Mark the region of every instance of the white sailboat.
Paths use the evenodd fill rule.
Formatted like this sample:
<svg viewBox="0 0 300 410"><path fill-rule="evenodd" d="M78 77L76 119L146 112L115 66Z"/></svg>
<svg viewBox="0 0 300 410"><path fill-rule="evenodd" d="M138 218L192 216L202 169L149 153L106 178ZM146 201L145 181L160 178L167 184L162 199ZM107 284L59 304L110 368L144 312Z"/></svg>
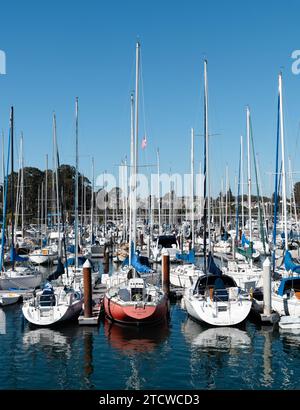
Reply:
<svg viewBox="0 0 300 410"><path fill-rule="evenodd" d="M13 292L1 292L0 295L0 306L5 306L10 305L16 303L20 300L21 295L17 293Z"/></svg>
<svg viewBox="0 0 300 410"><path fill-rule="evenodd" d="M23 302L22 311L25 319L36 326L48 326L57 324L69 320L75 319L80 313L82 309L83 295L80 290L74 291L74 289L63 286L59 287L53 287L50 283L46 283L42 289L37 291L34 297Z"/></svg>
<svg viewBox="0 0 300 410"><path fill-rule="evenodd" d="M280 131L282 163L282 188L283 210L283 218L285 245L285 270L281 272L281 279L272 282L272 307L281 317L279 324L280 327L289 329L296 328L300 328L300 265L296 265L293 263L291 255L288 249L288 243L287 210L286 187L285 154L284 128L283 115L282 92L282 75L280 72L279 77L278 99L279 98L279 118L280 127L278 128ZM277 189L277 179L275 179L275 193ZM277 136L277 148L279 144L279 133ZM276 234L276 224L273 228ZM273 251L275 253L275 246ZM276 220L276 215L274 219Z"/></svg>
<svg viewBox="0 0 300 410"><path fill-rule="evenodd" d="M207 71L207 61L204 62L204 90L205 94L204 99L205 103L204 108L204 133L205 137L204 154L204 227L203 231L204 243L204 275L200 276L196 282L190 287L186 289L183 298L183 305L191 317L196 320L204 322L210 325L219 326L230 326L238 324L245 320L250 312L252 303L249 294L242 291L231 277L223 274L214 262L210 251L207 259L206 244L207 220L208 218L208 232L210 232L210 217L207 217L207 209L210 216L209 193L207 198L206 192L209 185L209 176L208 145L209 141L208 136L208 114ZM208 206L206 205L208 198ZM211 240L209 245L211 248Z"/></svg>
<svg viewBox="0 0 300 410"><path fill-rule="evenodd" d="M11 268L5 270L3 262L4 248L4 241L2 236L1 259L0 267L1 271L0 276L0 289L5 290L16 288L19 289L33 289L39 286L42 280L42 274L36 269L28 265L24 265L24 258L18 258L14 246L14 193L13 178L11 178L11 205L12 209L11 228L11 247L10 254ZM14 169L14 144L13 146L14 138L14 110L11 106L10 121L10 141L11 171L11 175L13 175ZM5 198L3 210L4 218L6 217L7 196L8 188L7 190L8 176L8 162L7 164L7 171L6 175ZM16 260L22 261L22 265L16 266ZM5 228L4 227L3 232L4 234Z"/></svg>

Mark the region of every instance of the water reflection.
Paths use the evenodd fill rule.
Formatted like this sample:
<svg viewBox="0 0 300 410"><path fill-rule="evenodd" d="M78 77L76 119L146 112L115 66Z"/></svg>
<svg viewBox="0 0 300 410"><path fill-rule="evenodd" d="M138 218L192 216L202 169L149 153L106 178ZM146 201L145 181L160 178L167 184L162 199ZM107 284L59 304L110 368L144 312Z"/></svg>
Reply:
<svg viewBox="0 0 300 410"><path fill-rule="evenodd" d="M237 350L249 347L251 344L251 339L248 335L247 332L233 327L220 327L206 328L203 326L188 318L186 322L182 324L182 330L187 340L194 346L200 347L206 350L229 351L232 353Z"/></svg>
<svg viewBox="0 0 300 410"><path fill-rule="evenodd" d="M71 359L71 344L72 340L78 332L78 326L71 325L63 328L32 328L28 326L25 330L23 336L23 345L25 349L29 349L33 351L42 349L48 355L53 357L59 355L65 356L67 359Z"/></svg>
<svg viewBox="0 0 300 410"><path fill-rule="evenodd" d="M169 336L169 326L167 321L155 326L149 326L141 328L131 326L123 326L112 322L106 319L104 323L104 330L107 338L112 347L122 352L123 354L130 355L137 353L144 353L152 351Z"/></svg>
<svg viewBox="0 0 300 410"><path fill-rule="evenodd" d="M153 352L157 349L160 344L166 340L169 334L169 326L167 321L156 326L150 326L141 328L135 327L123 326L112 322L106 319L104 323L104 328L105 334L111 346L129 359L128 368L129 366L130 371L125 383L125 389L139 390L143 388L143 384L145 379L142 375L144 374L142 367L144 363L144 357Z"/></svg>
<svg viewBox="0 0 300 410"><path fill-rule="evenodd" d="M294 347L299 348L300 346L300 329L283 329L279 328L280 337L283 343L284 347L288 348L288 347L292 348Z"/></svg>
<svg viewBox="0 0 300 410"><path fill-rule="evenodd" d="M273 332L274 330L272 326L268 327L262 328L262 333L264 337L263 356L263 382L265 386L271 386L273 382L272 371L272 348Z"/></svg>
<svg viewBox="0 0 300 410"><path fill-rule="evenodd" d="M1 308L0 309L0 335L6 334L6 315L5 311Z"/></svg>
<svg viewBox="0 0 300 410"><path fill-rule="evenodd" d="M218 389L219 380L223 375L224 369L230 368L232 373L232 377L237 378L241 378L237 371L237 363L242 353L251 346L251 339L247 332L233 327L207 327L196 322L189 318L183 324L181 329L187 341L190 345L190 365L191 383L193 388ZM225 384L230 380L228 378L224 383L223 388L231 388Z"/></svg>

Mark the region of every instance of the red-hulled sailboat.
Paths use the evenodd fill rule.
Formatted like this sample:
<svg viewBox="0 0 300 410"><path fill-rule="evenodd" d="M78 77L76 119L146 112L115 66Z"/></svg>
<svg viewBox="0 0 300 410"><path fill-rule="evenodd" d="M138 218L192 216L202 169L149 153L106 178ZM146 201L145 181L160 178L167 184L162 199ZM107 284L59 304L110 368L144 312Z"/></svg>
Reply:
<svg viewBox="0 0 300 410"><path fill-rule="evenodd" d="M138 275L134 267L128 273L128 279L121 282L118 286L109 288L104 297L104 305L106 316L112 320L124 324L130 324L139 325L154 324L166 319L168 312L168 301L167 297L160 288L148 283ZM140 44L136 43L136 73L135 96L135 105L133 95L131 95L131 162L130 166L131 174L130 194L129 196L130 204L129 227L129 242L135 251L136 247L136 202L137 172L138 110L139 71L139 62ZM129 255L129 266L132 266L132 253L130 250Z"/></svg>
<svg viewBox="0 0 300 410"><path fill-rule="evenodd" d="M106 315L111 319L120 323L125 324L143 325L146 324L154 324L166 319L168 312L168 300L166 296L159 288L153 285L146 283L144 279L135 277L136 278L129 279L128 282L119 287L110 288L105 295L104 300L104 306Z"/></svg>

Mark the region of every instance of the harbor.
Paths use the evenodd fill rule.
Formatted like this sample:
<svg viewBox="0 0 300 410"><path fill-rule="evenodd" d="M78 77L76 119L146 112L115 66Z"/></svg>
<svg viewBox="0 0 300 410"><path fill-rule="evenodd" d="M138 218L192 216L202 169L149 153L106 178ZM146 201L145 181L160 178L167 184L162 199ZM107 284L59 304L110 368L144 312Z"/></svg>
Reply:
<svg viewBox="0 0 300 410"><path fill-rule="evenodd" d="M172 302L170 312L170 321L168 325L156 328L141 329L121 327L102 318L97 326L80 326L77 321L60 328L30 328L23 318L20 304L13 305L1 310L1 349L11 352L3 356L0 374L0 381L2 389L85 389L100 390L173 389L288 389L293 390L299 388L299 336L293 332L282 331L278 327L264 326L248 318L242 328L209 328L191 320L181 308L180 303Z"/></svg>
<svg viewBox="0 0 300 410"><path fill-rule="evenodd" d="M201 404L207 392L223 393L232 401L234 392L288 392L300 390L300 173L297 168L300 145L299 99L300 50L290 51L293 39L299 37L294 24L300 6L293 0L279 14L254 0L246 13L241 5L214 0L211 4L190 0L189 6L167 0L161 4L117 1L115 5L91 1L71 6L54 0L41 11L30 2L16 9L16 34L6 22L0 26L0 98L0 396L14 392L44 392L53 403L57 399L73 405L82 391L86 396L85 404L134 407L139 404ZM12 5L5 5L4 15L12 16ZM251 12L255 18L257 32L253 33ZM280 18L286 30L277 30Z"/></svg>

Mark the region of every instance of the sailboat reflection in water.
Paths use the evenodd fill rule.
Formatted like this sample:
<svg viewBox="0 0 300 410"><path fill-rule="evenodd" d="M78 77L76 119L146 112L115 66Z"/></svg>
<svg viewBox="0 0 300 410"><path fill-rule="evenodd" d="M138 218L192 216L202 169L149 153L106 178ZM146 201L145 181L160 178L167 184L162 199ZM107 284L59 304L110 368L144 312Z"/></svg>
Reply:
<svg viewBox="0 0 300 410"><path fill-rule="evenodd" d="M251 346L251 339L247 333L248 332L232 327L222 327L204 328L199 324L189 318L182 326L182 331L189 342L194 346L195 346L207 349L212 349L226 351L234 351L237 349L239 350L247 348Z"/></svg>
<svg viewBox="0 0 300 410"><path fill-rule="evenodd" d="M129 366L131 370L130 376L127 379L125 388L138 390L144 387L140 384L143 380L140 375L139 368L139 364L144 362L144 354L150 354L156 350L162 343L166 342L169 335L169 330L168 321L166 320L158 325L139 328L130 326L125 326L118 324L106 319L104 325L104 331L108 341L113 348L129 358Z"/></svg>

